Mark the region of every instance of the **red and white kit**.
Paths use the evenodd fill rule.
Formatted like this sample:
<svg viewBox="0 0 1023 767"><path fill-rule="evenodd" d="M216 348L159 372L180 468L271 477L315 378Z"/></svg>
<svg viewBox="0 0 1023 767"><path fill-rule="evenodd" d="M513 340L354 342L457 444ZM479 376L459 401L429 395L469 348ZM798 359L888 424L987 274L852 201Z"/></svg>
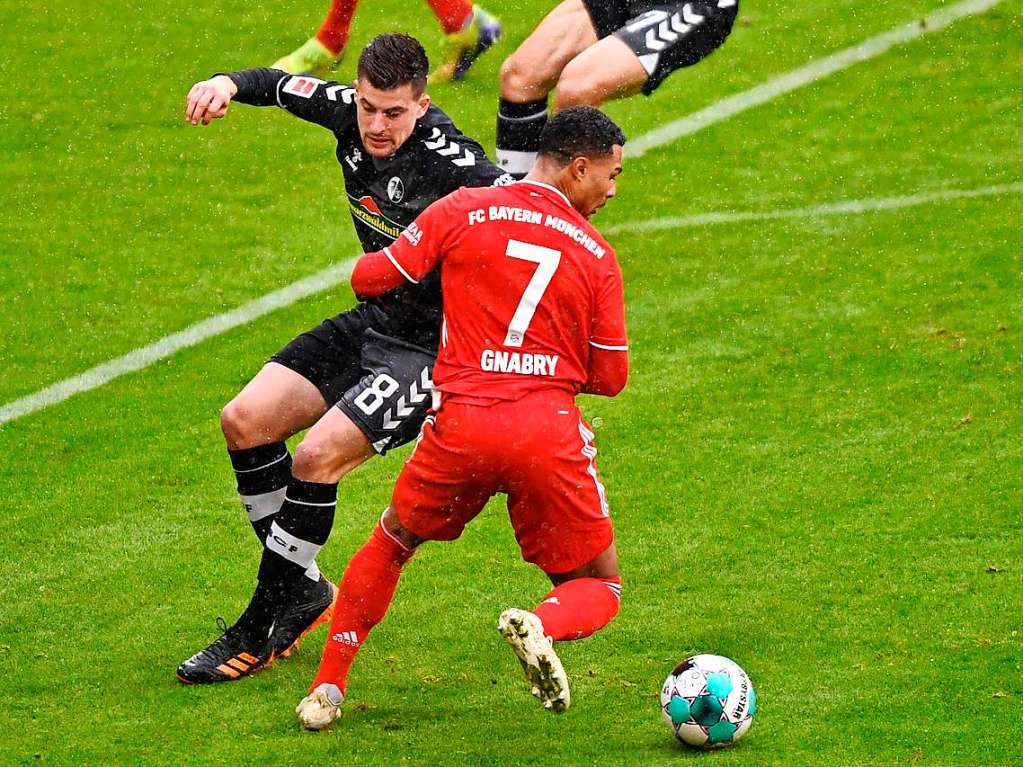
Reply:
<svg viewBox="0 0 1023 767"><path fill-rule="evenodd" d="M389 248L362 257L352 275L352 286L361 297L380 295L408 281L417 282L440 265L445 320L433 380L441 394L440 407L425 423L417 447L400 475L391 501L403 526L422 539L455 539L493 494L506 492L512 523L524 557L551 574L570 571L593 559L613 542L613 532L603 487L596 472L593 434L573 402L577 392L616 395L627 379L628 359L621 271L613 249L555 187L527 180L507 187L462 189L429 206Z"/></svg>

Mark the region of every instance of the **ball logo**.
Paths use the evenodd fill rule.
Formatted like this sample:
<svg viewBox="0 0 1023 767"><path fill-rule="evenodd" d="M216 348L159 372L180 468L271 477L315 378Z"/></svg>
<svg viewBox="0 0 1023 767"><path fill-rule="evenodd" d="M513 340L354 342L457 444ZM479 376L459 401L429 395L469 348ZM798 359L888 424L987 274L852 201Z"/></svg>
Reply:
<svg viewBox="0 0 1023 767"><path fill-rule="evenodd" d="M387 193L390 200L396 203L402 201L404 194L404 186L402 180L396 176L390 179L387 186Z"/></svg>

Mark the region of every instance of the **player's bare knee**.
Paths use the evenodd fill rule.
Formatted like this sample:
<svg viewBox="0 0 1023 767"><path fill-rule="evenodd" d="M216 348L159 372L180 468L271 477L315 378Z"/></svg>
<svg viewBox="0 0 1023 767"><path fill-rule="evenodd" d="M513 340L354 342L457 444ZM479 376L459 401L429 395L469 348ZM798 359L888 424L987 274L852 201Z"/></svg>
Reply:
<svg viewBox="0 0 1023 767"><path fill-rule="evenodd" d="M299 444L295 450L292 469L293 476L304 481L314 482L331 483L339 481L344 474L345 462L339 452L328 441L317 439L311 433Z"/></svg>
<svg viewBox="0 0 1023 767"><path fill-rule="evenodd" d="M221 410L220 417L221 428L229 448L234 449L240 449L257 446L266 440L260 439L253 411L239 397L232 400Z"/></svg>

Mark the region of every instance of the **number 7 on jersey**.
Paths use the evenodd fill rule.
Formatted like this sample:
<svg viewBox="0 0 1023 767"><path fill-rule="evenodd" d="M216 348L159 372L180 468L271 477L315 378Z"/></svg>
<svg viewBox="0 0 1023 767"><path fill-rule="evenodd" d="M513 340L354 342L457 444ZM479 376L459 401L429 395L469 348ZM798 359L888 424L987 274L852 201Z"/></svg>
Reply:
<svg viewBox="0 0 1023 767"><path fill-rule="evenodd" d="M523 345L525 335L532 320L536 310L560 263L561 251L512 239L507 242L506 256L536 263L537 268L526 287L508 327L504 342L504 346L519 347Z"/></svg>

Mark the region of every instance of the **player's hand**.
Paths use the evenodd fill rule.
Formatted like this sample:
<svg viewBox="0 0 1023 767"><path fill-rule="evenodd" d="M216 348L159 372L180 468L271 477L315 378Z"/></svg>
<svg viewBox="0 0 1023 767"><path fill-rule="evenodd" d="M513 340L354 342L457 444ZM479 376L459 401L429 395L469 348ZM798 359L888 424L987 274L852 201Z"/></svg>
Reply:
<svg viewBox="0 0 1023 767"><path fill-rule="evenodd" d="M237 92L237 87L231 79L223 75L219 75L213 78L196 83L189 91L186 102L185 120L195 125L201 124L208 125L212 119L222 118L226 116L231 99Z"/></svg>

